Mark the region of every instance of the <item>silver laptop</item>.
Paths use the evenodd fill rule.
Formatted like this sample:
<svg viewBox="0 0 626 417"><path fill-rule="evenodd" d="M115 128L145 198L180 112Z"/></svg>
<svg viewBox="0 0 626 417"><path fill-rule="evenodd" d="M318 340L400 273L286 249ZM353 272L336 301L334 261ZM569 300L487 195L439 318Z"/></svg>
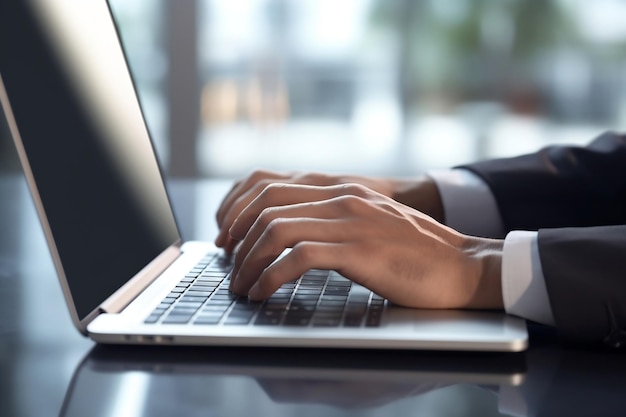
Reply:
<svg viewBox="0 0 626 417"><path fill-rule="evenodd" d="M230 261L211 244L200 242L182 242L108 3L104 0L32 0L1 3L0 8L0 97L42 224L72 318L77 328L97 342L110 343L427 349L521 351L528 345L525 322L498 312L425 311L398 307L334 272L314 270L283 286L267 302L255 303L228 292Z"/></svg>

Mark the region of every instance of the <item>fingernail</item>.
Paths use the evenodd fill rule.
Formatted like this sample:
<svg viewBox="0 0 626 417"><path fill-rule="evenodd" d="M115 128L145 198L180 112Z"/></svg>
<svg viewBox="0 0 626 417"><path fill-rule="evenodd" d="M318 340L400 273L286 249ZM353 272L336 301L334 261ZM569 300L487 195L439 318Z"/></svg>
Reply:
<svg viewBox="0 0 626 417"><path fill-rule="evenodd" d="M255 283L250 289L248 293L248 298L255 300L261 298L261 291L259 286L258 283Z"/></svg>
<svg viewBox="0 0 626 417"><path fill-rule="evenodd" d="M229 287L230 290L232 291L234 288L235 282L236 282L238 277L238 273L236 269L233 269L231 272Z"/></svg>
<svg viewBox="0 0 626 417"><path fill-rule="evenodd" d="M232 227L228 230L228 235L232 238L238 240L236 239L240 239L233 233L235 231L234 226Z"/></svg>
<svg viewBox="0 0 626 417"><path fill-rule="evenodd" d="M224 235L221 231L216 238L214 243L215 243L216 246L221 247L223 246L224 242Z"/></svg>

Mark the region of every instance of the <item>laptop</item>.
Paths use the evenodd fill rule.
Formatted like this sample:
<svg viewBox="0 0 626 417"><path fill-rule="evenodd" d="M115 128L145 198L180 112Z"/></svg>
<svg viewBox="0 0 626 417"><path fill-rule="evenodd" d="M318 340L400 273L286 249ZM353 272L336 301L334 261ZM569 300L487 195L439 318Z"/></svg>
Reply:
<svg viewBox="0 0 626 417"><path fill-rule="evenodd" d="M255 303L227 291L231 261L210 243L182 241L109 5L105 0L34 0L1 3L0 10L0 96L74 325L84 334L101 343L266 346L301 347L521 351L528 347L525 321L497 312L429 311L398 307L332 271L311 270L296 281L284 285L267 302Z"/></svg>

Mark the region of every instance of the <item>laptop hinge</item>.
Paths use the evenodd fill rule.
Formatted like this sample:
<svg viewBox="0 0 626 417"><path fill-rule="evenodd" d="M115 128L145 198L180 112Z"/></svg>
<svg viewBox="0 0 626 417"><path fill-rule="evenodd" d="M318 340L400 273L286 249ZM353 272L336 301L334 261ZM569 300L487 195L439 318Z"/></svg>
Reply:
<svg viewBox="0 0 626 417"><path fill-rule="evenodd" d="M169 247L109 297L100 305L101 312L108 313L119 313L156 279L166 269L178 258L182 251L178 243Z"/></svg>

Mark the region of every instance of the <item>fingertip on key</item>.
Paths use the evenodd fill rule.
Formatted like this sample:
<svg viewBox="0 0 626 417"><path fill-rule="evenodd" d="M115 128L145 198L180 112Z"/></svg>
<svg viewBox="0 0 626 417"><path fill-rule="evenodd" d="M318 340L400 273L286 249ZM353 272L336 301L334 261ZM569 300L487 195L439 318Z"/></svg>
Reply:
<svg viewBox="0 0 626 417"><path fill-rule="evenodd" d="M255 301L263 299L262 298L261 289L257 282L250 289L248 293L248 298Z"/></svg>
<svg viewBox="0 0 626 417"><path fill-rule="evenodd" d="M226 243L226 239L224 234L223 231L220 231L215 239L215 241L214 242L217 247L224 247L225 243Z"/></svg>

